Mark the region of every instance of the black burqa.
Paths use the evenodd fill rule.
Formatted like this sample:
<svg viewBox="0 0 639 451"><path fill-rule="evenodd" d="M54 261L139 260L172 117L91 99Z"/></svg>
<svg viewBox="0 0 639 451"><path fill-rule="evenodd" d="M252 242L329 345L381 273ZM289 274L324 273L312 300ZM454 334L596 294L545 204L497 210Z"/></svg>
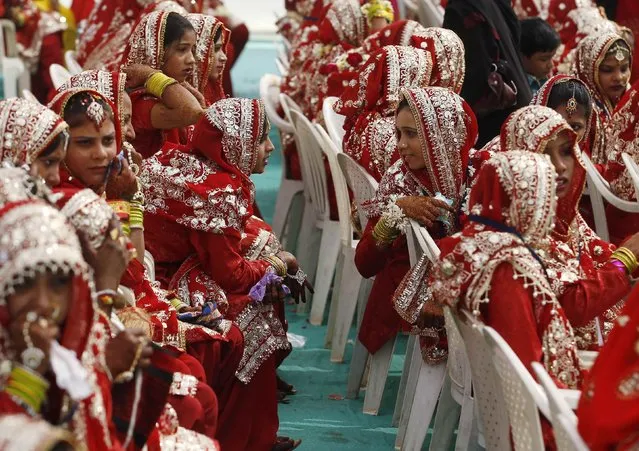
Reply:
<svg viewBox="0 0 639 451"><path fill-rule="evenodd" d="M499 60L507 61L509 78L514 82L518 92L516 105L507 109L495 111L479 119L479 138L477 146L481 146L499 134L501 126L510 113L519 108L529 104L532 94L521 62L519 50L520 26L509 0L449 0L446 9L443 27L453 30L461 39L465 47L466 74L461 96L472 106L489 93L487 82L493 63Z"/></svg>

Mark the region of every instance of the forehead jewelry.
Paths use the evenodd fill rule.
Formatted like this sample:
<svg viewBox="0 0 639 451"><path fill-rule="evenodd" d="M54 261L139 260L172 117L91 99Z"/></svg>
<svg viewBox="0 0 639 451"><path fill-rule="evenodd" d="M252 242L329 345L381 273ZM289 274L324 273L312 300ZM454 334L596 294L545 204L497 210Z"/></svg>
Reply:
<svg viewBox="0 0 639 451"><path fill-rule="evenodd" d="M629 54L629 53L628 49L619 42L617 42L610 50L608 53L613 54L616 60L620 62L624 60Z"/></svg>
<svg viewBox="0 0 639 451"><path fill-rule="evenodd" d="M103 106L99 102L92 98L87 108L86 114L89 119L99 128L105 120L106 116Z"/></svg>
<svg viewBox="0 0 639 451"><path fill-rule="evenodd" d="M572 97L567 101L566 107L566 111L569 117L573 117L572 116L577 110L577 106L578 106L575 95L575 86L573 85L572 93Z"/></svg>

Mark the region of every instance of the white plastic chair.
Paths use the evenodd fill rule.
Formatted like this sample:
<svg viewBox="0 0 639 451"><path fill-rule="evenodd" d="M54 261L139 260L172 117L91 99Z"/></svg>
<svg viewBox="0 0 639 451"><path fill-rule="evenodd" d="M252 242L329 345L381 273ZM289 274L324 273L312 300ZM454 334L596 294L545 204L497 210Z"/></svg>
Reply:
<svg viewBox="0 0 639 451"><path fill-rule="evenodd" d="M478 442L478 433L476 421L476 407L472 393L472 378L470 365L463 340L459 331L455 325L450 309L446 308L444 312L447 335L448 349L447 373L437 407L433 429L433 435L431 439L430 449L436 450L441 449L449 449L454 440L456 450L461 451L469 449L470 444ZM455 426L457 426L457 434L455 439Z"/></svg>
<svg viewBox="0 0 639 451"><path fill-rule="evenodd" d="M505 451L510 450L509 421L499 377L493 361L493 352L484 339L483 325L466 312L462 311L460 319L455 312L451 315L464 341L471 369L473 382L474 398L478 405L479 417L478 428L484 439L486 450Z"/></svg>
<svg viewBox="0 0 639 451"><path fill-rule="evenodd" d="M346 206L342 239L342 251L338 275L335 286L340 288L334 291L337 295L331 304L328 327L325 345L331 347L331 362L342 362L350 329L357 307L360 306L361 312L370 292L372 281L364 279L359 273L354 263L355 252L358 242L352 238L352 226L350 222L350 200ZM353 193L355 205L359 205L374 196L378 183L360 166L349 156L340 152L337 155L338 170ZM359 361L363 371L368 353L364 353L362 362L354 356L351 362L351 369L354 361ZM358 326L361 319L359 314L357 322ZM360 379L356 382L358 391ZM356 393L351 396L356 398ZM325 138L331 139L325 134ZM363 212L360 207L359 212Z"/></svg>
<svg viewBox="0 0 639 451"><path fill-rule="evenodd" d="M145 250L144 257L144 266L151 281L155 281L155 264L153 255L147 250Z"/></svg>
<svg viewBox="0 0 639 451"><path fill-rule="evenodd" d="M4 98L17 97L22 90L26 89L30 89L30 74L25 65L18 55L16 39L16 31L14 23L9 20L0 20L0 66L2 70L3 80Z"/></svg>
<svg viewBox="0 0 639 451"><path fill-rule="evenodd" d="M77 61L75 56L75 52L71 50L65 51L64 57L66 66L71 75L76 75L83 72L83 68Z"/></svg>
<svg viewBox="0 0 639 451"><path fill-rule="evenodd" d="M276 67L278 71L282 76L286 76L288 73L288 69L282 62L279 58L276 58L275 61Z"/></svg>
<svg viewBox="0 0 639 451"><path fill-rule="evenodd" d="M313 297L313 304L318 303L325 305L332 282L340 247L341 241L336 239L340 233L340 221L330 220L330 213L328 193L327 176L323 158L324 152L321 145L321 138L313 124L305 117L301 111L294 110L290 111L292 122L296 131L295 135L302 171L304 190L309 196L305 209L309 207L310 202L309 214L303 220L298 243L298 257L301 267L306 270L313 281L315 289ZM300 304L299 312L305 311L309 307Z"/></svg>
<svg viewBox="0 0 639 451"><path fill-rule="evenodd" d="M58 64L53 64L49 67L49 71L54 87L57 89L69 80L73 76L67 69L62 66Z"/></svg>
<svg viewBox="0 0 639 451"><path fill-rule="evenodd" d="M547 401L539 386L514 352L501 336L492 328L484 326L483 331L486 341L493 351L493 361L499 374L502 391L508 413L513 440L515 450L539 450L544 449L544 445L539 414L540 409L545 416L549 415Z"/></svg>
<svg viewBox="0 0 639 451"><path fill-rule="evenodd" d="M23 97L27 100L32 101L30 102L40 103L39 101L31 91L27 89L23 89L25 90L22 90Z"/></svg>
<svg viewBox="0 0 639 451"><path fill-rule="evenodd" d="M282 170L279 189L276 201L272 225L273 233L285 244L287 249L294 253L299 228L304 206L302 199L296 202L296 197L301 197L303 186L302 180L287 179L286 165L282 163ZM266 113L271 123L280 130L282 134L291 134L295 132L290 120L280 117L278 110L280 103L280 90L281 78L273 74L265 74L260 80L260 97L265 105ZM284 240L284 232L286 228L286 240Z"/></svg>
<svg viewBox="0 0 639 451"><path fill-rule="evenodd" d="M639 203L624 200L619 198L611 191L608 183L597 170L594 165L586 154L582 152L582 157L587 175L587 181L590 198L593 208L596 232L604 241L609 241L609 233L605 211L604 199L617 208L623 211L634 213L639 213Z"/></svg>
<svg viewBox="0 0 639 451"><path fill-rule="evenodd" d="M587 451L588 447L583 440L577 429L577 419L571 408L565 401L560 390L556 386L552 379L541 364L533 361L532 366L537 376L538 381L544 390L548 401L550 413L550 417L553 427L555 441L559 451Z"/></svg>
<svg viewBox="0 0 639 451"><path fill-rule="evenodd" d="M277 58L287 70L290 69L290 64L288 56L283 48L278 48L277 53Z"/></svg>
<svg viewBox="0 0 639 451"><path fill-rule="evenodd" d="M639 166L631 156L624 152L622 155L622 159L625 165L626 165L626 169L635 188L635 199L639 199Z"/></svg>
<svg viewBox="0 0 639 451"><path fill-rule="evenodd" d="M353 274L358 274L354 262L353 232L350 220L350 200L346 182L337 158L341 151L332 141L323 127L318 124L313 124L316 132L315 137L318 141L324 155L329 164L335 193L339 220L340 239L337 243L334 235L326 250L328 257L327 261L319 260L318 272L326 283L316 288L309 320L312 325L322 325L322 322L330 288L334 273L338 275L333 291L341 292L344 288L344 293L333 297L331 309L335 309L341 300L353 296L356 300L360 285L352 286ZM331 317L335 320L341 316L335 312ZM340 272L336 272L339 266Z"/></svg>
<svg viewBox="0 0 639 451"><path fill-rule="evenodd" d="M328 133L339 150L343 149L343 138L345 134L343 127L345 116L336 113L333 107L338 98L336 97L328 97L324 100L323 107L323 115Z"/></svg>

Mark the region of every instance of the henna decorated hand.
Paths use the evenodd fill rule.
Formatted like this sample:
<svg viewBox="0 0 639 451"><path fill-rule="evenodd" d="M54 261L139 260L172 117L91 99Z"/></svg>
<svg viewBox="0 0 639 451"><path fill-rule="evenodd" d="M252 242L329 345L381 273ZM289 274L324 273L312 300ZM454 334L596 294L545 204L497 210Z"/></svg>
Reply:
<svg viewBox="0 0 639 451"><path fill-rule="evenodd" d="M110 340L105 349L105 361L111 373L114 378L131 368L134 362L139 346L143 346L136 367L145 368L150 365L150 361L153 351L149 341L144 332L139 329L126 329Z"/></svg>
<svg viewBox="0 0 639 451"><path fill-rule="evenodd" d="M620 245L627 248L634 253L634 254L639 260L639 233L636 233L636 234L632 236L626 241Z"/></svg>
<svg viewBox="0 0 639 451"><path fill-rule="evenodd" d="M182 85L184 87L194 96L202 108L206 108L207 107L205 98L204 97L200 92L189 83L187 82L183 82Z"/></svg>
<svg viewBox="0 0 639 451"><path fill-rule="evenodd" d="M158 72L158 71L148 66L140 64L132 64L121 69L127 74L126 85L127 88L136 88L144 85L147 79L154 73Z"/></svg>
<svg viewBox="0 0 639 451"><path fill-rule="evenodd" d="M120 167L119 171L114 170L110 172L109 177L107 181L106 192L109 199L121 199L129 201L138 190L137 178L131 169L127 160L122 158L119 163ZM114 165L115 168L118 165ZM118 159L117 155L115 158Z"/></svg>
<svg viewBox="0 0 639 451"><path fill-rule="evenodd" d="M408 196L399 199L395 202L398 207L400 207L406 216L418 222L422 225L428 228L432 227L436 220L443 212L442 210L450 212L455 212L454 208L450 206L444 201L430 197L424 196Z"/></svg>

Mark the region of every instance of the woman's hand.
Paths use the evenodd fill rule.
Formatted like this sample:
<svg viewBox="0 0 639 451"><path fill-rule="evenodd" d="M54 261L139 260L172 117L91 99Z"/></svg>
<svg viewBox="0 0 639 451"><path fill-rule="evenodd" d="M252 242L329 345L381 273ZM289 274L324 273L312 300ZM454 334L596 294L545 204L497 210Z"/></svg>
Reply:
<svg viewBox="0 0 639 451"><path fill-rule="evenodd" d="M88 239L82 231L77 231L81 242L85 259L94 270L96 290L100 291L106 289L117 290L121 278L131 258L131 254L127 248L128 239L122 233L119 221L113 217L110 221L106 236L103 243L100 248L96 250L92 249Z"/></svg>
<svg viewBox="0 0 639 451"><path fill-rule="evenodd" d="M105 360L111 374L114 378L125 371L134 370L137 368L145 368L149 366L153 350L148 339L143 331L139 329L126 329L110 340L105 349ZM139 347L142 347L138 361L134 362ZM134 363L137 364L132 368Z"/></svg>
<svg viewBox="0 0 639 451"><path fill-rule="evenodd" d="M634 234L636 235L631 236L628 240L624 242L621 246L626 248L633 252L633 253L639 260L639 233Z"/></svg>
<svg viewBox="0 0 639 451"><path fill-rule="evenodd" d="M186 305L178 310L178 313L185 313L192 312L201 313L202 311L202 307L195 307Z"/></svg>
<svg viewBox="0 0 639 451"><path fill-rule="evenodd" d="M194 96L200 105L201 107L205 109L207 107L205 98L204 97L200 92L189 83L187 82L183 82L182 85L184 87Z"/></svg>
<svg viewBox="0 0 639 451"><path fill-rule="evenodd" d="M43 352L44 358L38 367L33 369L42 375L48 371L50 362L49 359L51 346L51 342L57 339L59 335L59 329L55 321L44 316L38 315L35 311L30 311L24 313L12 320L9 327L9 331L11 342L16 352L16 361L22 364L21 353L28 347L24 336L24 327L29 315L38 317L33 321L29 321L28 328L28 334L34 347L39 349Z"/></svg>
<svg viewBox="0 0 639 451"><path fill-rule="evenodd" d="M121 199L129 201L131 200L138 190L137 178L131 169L127 160L123 158L120 162L120 171L111 171L107 183L106 191L108 199ZM115 159L120 158L116 156Z"/></svg>
<svg viewBox="0 0 639 451"><path fill-rule="evenodd" d="M278 302L282 302L285 299L286 295L282 286L282 282L272 282L266 286L265 296L262 302L267 304L269 303L274 304Z"/></svg>
<svg viewBox="0 0 639 451"><path fill-rule="evenodd" d="M159 71L155 70L148 66L140 64L133 64L123 68L123 70L127 76L126 83L126 88L135 88L145 85L146 80L154 73Z"/></svg>
<svg viewBox="0 0 639 451"><path fill-rule="evenodd" d="M446 211L454 213L454 208L450 206L444 201L430 197L424 196L409 196L398 199L395 204L400 207L406 216L416 221L427 228L431 228L439 216Z"/></svg>

